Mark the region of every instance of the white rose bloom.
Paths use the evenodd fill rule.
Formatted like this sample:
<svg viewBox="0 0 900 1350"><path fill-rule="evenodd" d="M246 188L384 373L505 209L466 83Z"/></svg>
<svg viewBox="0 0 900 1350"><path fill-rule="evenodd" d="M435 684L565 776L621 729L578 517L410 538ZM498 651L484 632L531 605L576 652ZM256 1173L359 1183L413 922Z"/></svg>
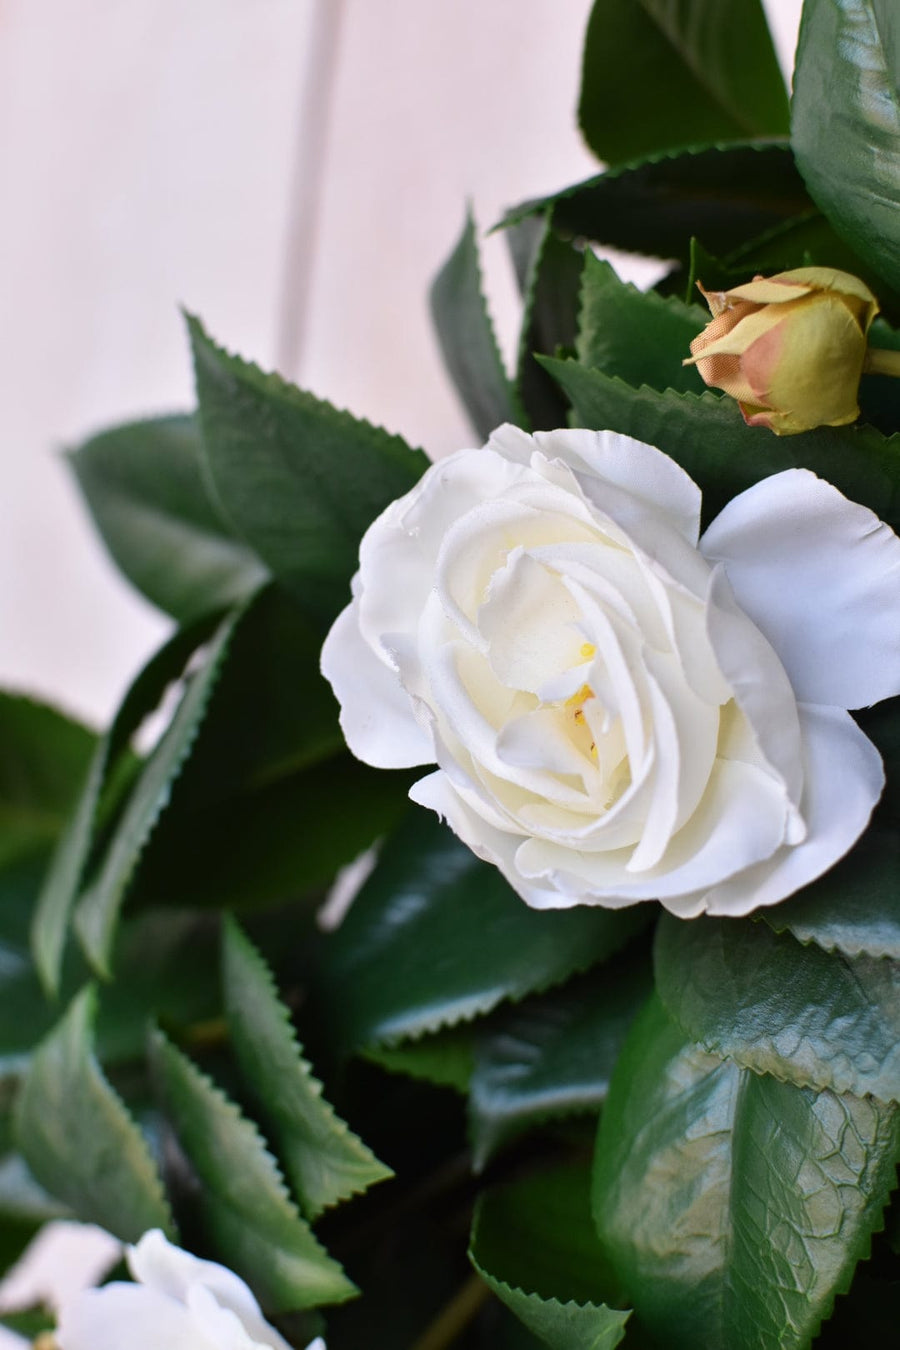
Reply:
<svg viewBox="0 0 900 1350"><path fill-rule="evenodd" d="M244 1281L224 1266L200 1259L168 1242L159 1229L146 1233L137 1245L126 1249L127 1263L136 1283L115 1282L79 1293L61 1308L56 1338L60 1350L291 1350L286 1340L263 1319L258 1303ZM325 1350L324 1342L318 1337L306 1350Z"/></svg>
<svg viewBox="0 0 900 1350"><path fill-rule="evenodd" d="M830 868L862 833L884 785L881 757L847 712L900 693L900 539L875 516L805 469L770 476L731 501L699 539L700 490L669 456L624 436L578 430L528 434L506 425L481 450L465 451L432 466L413 490L387 508L363 537L352 600L326 638L321 665L342 706L341 722L349 747L362 761L379 767L440 766L413 787L412 799L438 812L479 856L497 865L523 899L538 908L594 904L615 907L654 898L679 916L736 915L779 901Z"/></svg>

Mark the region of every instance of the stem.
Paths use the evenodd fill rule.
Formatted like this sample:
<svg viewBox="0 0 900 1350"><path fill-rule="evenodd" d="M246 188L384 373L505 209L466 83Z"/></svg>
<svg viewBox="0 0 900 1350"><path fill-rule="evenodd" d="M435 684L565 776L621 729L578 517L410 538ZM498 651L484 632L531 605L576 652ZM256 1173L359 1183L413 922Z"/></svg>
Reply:
<svg viewBox="0 0 900 1350"><path fill-rule="evenodd" d="M863 368L864 372L892 376L900 376L900 351L868 347Z"/></svg>
<svg viewBox="0 0 900 1350"><path fill-rule="evenodd" d="M413 1345L412 1350L444 1350L453 1343L461 1332L475 1316L490 1296L489 1288L478 1276L473 1275L465 1282Z"/></svg>

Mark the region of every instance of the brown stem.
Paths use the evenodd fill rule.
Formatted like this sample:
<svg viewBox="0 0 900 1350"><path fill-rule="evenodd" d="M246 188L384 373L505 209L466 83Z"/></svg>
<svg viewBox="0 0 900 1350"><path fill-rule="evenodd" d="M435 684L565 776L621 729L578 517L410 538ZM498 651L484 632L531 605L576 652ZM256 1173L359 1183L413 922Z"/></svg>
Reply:
<svg viewBox="0 0 900 1350"><path fill-rule="evenodd" d="M471 1275L413 1345L411 1350L446 1350L476 1315L490 1295L489 1289L477 1275Z"/></svg>

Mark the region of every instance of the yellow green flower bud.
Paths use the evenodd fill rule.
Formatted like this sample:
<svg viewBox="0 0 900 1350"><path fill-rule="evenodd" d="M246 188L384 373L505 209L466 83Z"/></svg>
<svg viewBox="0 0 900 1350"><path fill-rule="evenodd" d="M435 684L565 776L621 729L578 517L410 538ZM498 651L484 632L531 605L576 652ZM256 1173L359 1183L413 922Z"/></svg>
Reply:
<svg viewBox="0 0 900 1350"><path fill-rule="evenodd" d="M691 344L692 356L684 364L695 364L706 384L719 388L737 400L747 424L767 427L779 435L797 433L823 425L845 425L859 417L857 394L866 356L868 330L880 307L874 295L857 276L823 267L806 267L764 277L726 291L709 292L699 287L711 310L712 320Z"/></svg>

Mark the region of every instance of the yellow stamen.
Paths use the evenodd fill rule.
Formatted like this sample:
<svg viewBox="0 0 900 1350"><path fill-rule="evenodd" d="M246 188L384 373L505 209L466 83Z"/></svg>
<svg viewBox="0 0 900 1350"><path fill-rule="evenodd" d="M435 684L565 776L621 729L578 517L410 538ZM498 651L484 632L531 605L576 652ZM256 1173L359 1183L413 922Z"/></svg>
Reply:
<svg viewBox="0 0 900 1350"><path fill-rule="evenodd" d="M595 645L589 642L582 643L580 650L580 654L584 660L591 660L596 653L596 649Z"/></svg>

